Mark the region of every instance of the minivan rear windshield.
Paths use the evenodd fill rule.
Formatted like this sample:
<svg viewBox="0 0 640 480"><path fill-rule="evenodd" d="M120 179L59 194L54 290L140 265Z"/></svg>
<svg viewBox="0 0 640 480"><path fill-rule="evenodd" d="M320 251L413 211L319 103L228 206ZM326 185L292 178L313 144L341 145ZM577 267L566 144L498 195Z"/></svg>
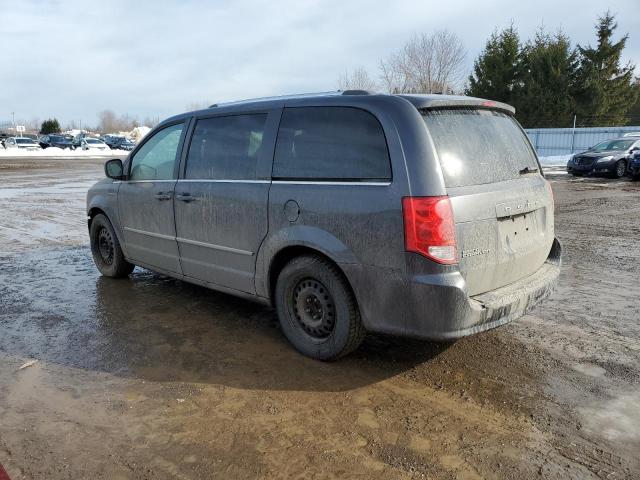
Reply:
<svg viewBox="0 0 640 480"><path fill-rule="evenodd" d="M523 132L511 116L499 111L463 108L426 110L421 113L434 142L442 169L446 187L454 187L492 183L519 178L524 169L534 170L539 168L534 153Z"/></svg>

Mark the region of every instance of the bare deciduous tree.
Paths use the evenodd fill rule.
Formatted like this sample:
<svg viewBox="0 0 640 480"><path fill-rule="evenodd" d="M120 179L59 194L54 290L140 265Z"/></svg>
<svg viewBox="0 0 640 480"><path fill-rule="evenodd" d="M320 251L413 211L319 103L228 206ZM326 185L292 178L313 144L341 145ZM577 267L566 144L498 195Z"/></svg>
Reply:
<svg viewBox="0 0 640 480"><path fill-rule="evenodd" d="M192 111L204 109L208 108L213 102L205 101L200 101L196 102L192 102L186 105L185 109L188 111Z"/></svg>
<svg viewBox="0 0 640 480"><path fill-rule="evenodd" d="M143 122L143 125L151 128L155 127L159 122L160 124L160 120L159 116L146 116Z"/></svg>
<svg viewBox="0 0 640 480"><path fill-rule="evenodd" d="M107 109L102 111L98 115L99 119L98 130L104 134L120 132L127 132L140 125L139 121L136 117L132 117L128 114L124 114L118 117L112 110Z"/></svg>
<svg viewBox="0 0 640 480"><path fill-rule="evenodd" d="M373 91L377 89L376 83L369 75L367 71L364 67L358 67L350 73L347 70L338 80L338 90L366 90Z"/></svg>
<svg viewBox="0 0 640 480"><path fill-rule="evenodd" d="M388 91L394 93L452 93L461 89L464 78L464 63L466 52L460 39L453 33L446 30L442 30L430 35L425 34L415 35L398 51L380 62L380 75L384 88Z"/></svg>

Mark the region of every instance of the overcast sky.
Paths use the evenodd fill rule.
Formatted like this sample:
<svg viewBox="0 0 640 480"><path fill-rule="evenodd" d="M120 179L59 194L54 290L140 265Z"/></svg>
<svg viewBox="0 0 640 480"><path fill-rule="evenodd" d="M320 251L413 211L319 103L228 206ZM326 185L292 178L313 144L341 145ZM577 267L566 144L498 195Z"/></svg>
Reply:
<svg viewBox="0 0 640 480"><path fill-rule="evenodd" d="M492 30L514 23L523 39L531 37L542 23L551 32L561 27L576 44L595 44L593 23L607 8L616 13L619 25L618 35L630 33L625 58L640 66L640 7L638 0L582 1L539 0L535 2L456 0L441 1L399 0L377 2L318 0L256 0L102 1L0 0L0 122L10 120L12 110L18 120L56 116L63 123L82 120L83 125L96 125L98 112L107 108L142 118L149 116L163 118L185 110L192 103L216 102L257 96L335 90L338 76L347 69L363 65L376 77L379 60L401 46L412 34L446 28L457 34L465 45L469 70Z"/></svg>

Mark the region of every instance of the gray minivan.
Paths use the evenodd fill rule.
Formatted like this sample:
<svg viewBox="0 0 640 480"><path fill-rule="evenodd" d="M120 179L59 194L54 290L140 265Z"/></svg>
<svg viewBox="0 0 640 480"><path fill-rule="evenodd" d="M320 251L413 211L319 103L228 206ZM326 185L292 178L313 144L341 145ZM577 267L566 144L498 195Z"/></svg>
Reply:
<svg viewBox="0 0 640 480"><path fill-rule="evenodd" d="M553 195L527 137L513 116L515 109L505 104L462 96L373 94L362 90L294 96L232 102L172 117L152 130L124 161L110 159L104 167L108 178L94 185L88 193L87 208L92 255L101 274L112 277L127 277L136 265L177 278L275 306L285 336L301 353L320 360L335 359L356 349L368 331L438 340L449 340L493 328L524 315L555 288L560 269L561 247L554 235Z"/></svg>

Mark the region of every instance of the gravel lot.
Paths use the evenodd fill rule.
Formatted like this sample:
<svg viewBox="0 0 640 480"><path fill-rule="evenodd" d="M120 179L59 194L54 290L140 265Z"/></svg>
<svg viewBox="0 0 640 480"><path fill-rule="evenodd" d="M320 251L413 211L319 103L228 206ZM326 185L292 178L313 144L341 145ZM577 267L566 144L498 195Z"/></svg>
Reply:
<svg viewBox="0 0 640 480"><path fill-rule="evenodd" d="M550 175L556 200L556 231L564 246L564 264L559 291L533 314L504 327L447 345L371 336L356 353L336 363L326 364L306 359L291 349L280 333L273 310L139 269L128 280L101 279L92 263L87 243L84 197L89 185L102 176L102 159L1 159L0 169L0 461L12 479L237 478L511 478L606 479L640 478L640 292L638 250L640 235L640 183L602 179L574 179L562 174ZM38 362L20 370L30 359Z"/></svg>

